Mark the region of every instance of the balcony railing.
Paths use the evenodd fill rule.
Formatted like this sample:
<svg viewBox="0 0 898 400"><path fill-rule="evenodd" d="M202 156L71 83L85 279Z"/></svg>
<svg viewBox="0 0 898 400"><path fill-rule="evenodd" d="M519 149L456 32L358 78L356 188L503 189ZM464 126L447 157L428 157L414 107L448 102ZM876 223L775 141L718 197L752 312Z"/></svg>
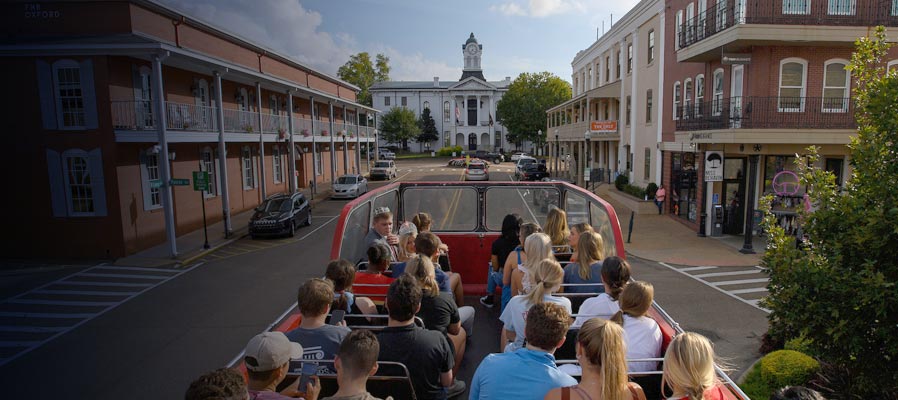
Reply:
<svg viewBox="0 0 898 400"><path fill-rule="evenodd" d="M894 26L898 25L898 0L859 0L852 2L847 1L775 0L708 0L708 9L682 22L678 35L679 47L684 48L701 41L719 32L739 24L813 25L826 26L873 26L877 25Z"/></svg>
<svg viewBox="0 0 898 400"><path fill-rule="evenodd" d="M728 129L852 129L857 127L854 115L854 103L850 98L796 97L764 97L746 96L719 99L691 105L685 105L677 110L676 131L694 131Z"/></svg>

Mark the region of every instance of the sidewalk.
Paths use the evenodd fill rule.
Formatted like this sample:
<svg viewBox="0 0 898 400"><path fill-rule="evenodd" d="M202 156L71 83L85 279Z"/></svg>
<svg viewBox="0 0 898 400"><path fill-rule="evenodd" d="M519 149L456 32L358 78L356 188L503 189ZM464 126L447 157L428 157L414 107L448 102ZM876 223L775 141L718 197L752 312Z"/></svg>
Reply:
<svg viewBox="0 0 898 400"><path fill-rule="evenodd" d="M611 203L618 215L627 253L640 258L672 264L695 266L755 266L759 264L765 248L764 238L754 238L753 247L757 254L743 254L739 252L743 244L743 236L726 235L718 238L697 237L697 233L668 215L646 214L637 214L634 218L633 230L630 243L626 243L629 230L630 210L611 199L603 197L607 202Z"/></svg>
<svg viewBox="0 0 898 400"><path fill-rule="evenodd" d="M204 235L202 228L180 236L176 238L178 257L170 258L168 243L163 243L127 257L117 259L113 264L121 266L154 267L169 267L188 264L212 252L221 247L243 238L248 234L247 227L254 210L249 210L231 215L232 234L226 238L224 234L224 224L222 220L207 226L210 249L203 249ZM330 196L332 188L330 183L320 183L313 200L310 187L299 190L309 199L312 207L325 200Z"/></svg>

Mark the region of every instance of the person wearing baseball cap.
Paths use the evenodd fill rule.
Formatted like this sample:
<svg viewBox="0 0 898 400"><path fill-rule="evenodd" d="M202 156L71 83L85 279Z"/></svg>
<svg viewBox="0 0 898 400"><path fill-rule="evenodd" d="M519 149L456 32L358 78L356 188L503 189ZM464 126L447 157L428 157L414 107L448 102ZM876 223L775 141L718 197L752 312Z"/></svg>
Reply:
<svg viewBox="0 0 898 400"><path fill-rule="evenodd" d="M286 378L291 359L302 359L303 349L301 345L290 341L283 332L264 332L252 338L249 342L244 352L244 363L247 368L249 400L275 400L301 397L307 400L316 400L320 391L317 379L311 379L303 392L298 389L299 378L279 393L275 391L278 385Z"/></svg>

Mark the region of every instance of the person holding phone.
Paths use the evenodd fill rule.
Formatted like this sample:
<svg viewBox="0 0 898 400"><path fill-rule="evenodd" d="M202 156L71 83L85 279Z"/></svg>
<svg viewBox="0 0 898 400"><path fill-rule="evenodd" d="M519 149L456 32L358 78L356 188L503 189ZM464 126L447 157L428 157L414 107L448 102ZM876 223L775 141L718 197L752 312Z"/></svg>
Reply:
<svg viewBox="0 0 898 400"><path fill-rule="evenodd" d="M337 325L326 324L328 314L331 310L331 303L334 297L334 293L332 283L326 279L315 278L307 280L298 290L297 295L298 308L302 318L299 326L285 335L291 341L301 344L304 350L302 357L303 361L333 360L342 341L350 332L344 321L337 322ZM322 373L333 373L332 367L323 364L320 368ZM336 313L339 310L332 310ZM336 317L331 319L336 321Z"/></svg>
<svg viewBox="0 0 898 400"><path fill-rule="evenodd" d="M247 386L250 400L275 400L301 398L308 400L317 400L321 389L316 376L306 380L305 387L300 388L300 378L279 392L275 392L278 385L286 378L289 368L291 359L300 359L303 354L303 348L299 344L290 342L283 332L263 332L252 338L247 345L244 351L244 363L247 370L248 381Z"/></svg>
<svg viewBox="0 0 898 400"><path fill-rule="evenodd" d="M331 396L321 400L382 400L369 394L366 387L367 379L378 371L377 359L380 349L379 343L375 335L367 330L356 330L349 334L342 343L335 362L337 373L338 391ZM386 400L392 400L391 396Z"/></svg>

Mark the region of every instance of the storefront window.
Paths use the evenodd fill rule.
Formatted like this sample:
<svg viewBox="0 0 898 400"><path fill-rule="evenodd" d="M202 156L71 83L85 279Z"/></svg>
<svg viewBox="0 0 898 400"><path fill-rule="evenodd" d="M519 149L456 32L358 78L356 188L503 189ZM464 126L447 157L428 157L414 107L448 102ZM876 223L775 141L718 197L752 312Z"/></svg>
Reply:
<svg viewBox="0 0 898 400"><path fill-rule="evenodd" d="M764 195L772 194L774 196L771 205L771 211L777 218L777 223L789 234L801 236L801 229L797 212L804 204L805 189L800 183L798 176L798 168L795 164L796 157L792 156L766 156L764 172Z"/></svg>
<svg viewBox="0 0 898 400"><path fill-rule="evenodd" d="M672 190L668 193L671 199L670 206L670 212L679 217L684 218L690 221L697 221L698 207L696 200L698 186L696 158L694 153L673 153L671 159L672 163L671 176L671 186Z"/></svg>

